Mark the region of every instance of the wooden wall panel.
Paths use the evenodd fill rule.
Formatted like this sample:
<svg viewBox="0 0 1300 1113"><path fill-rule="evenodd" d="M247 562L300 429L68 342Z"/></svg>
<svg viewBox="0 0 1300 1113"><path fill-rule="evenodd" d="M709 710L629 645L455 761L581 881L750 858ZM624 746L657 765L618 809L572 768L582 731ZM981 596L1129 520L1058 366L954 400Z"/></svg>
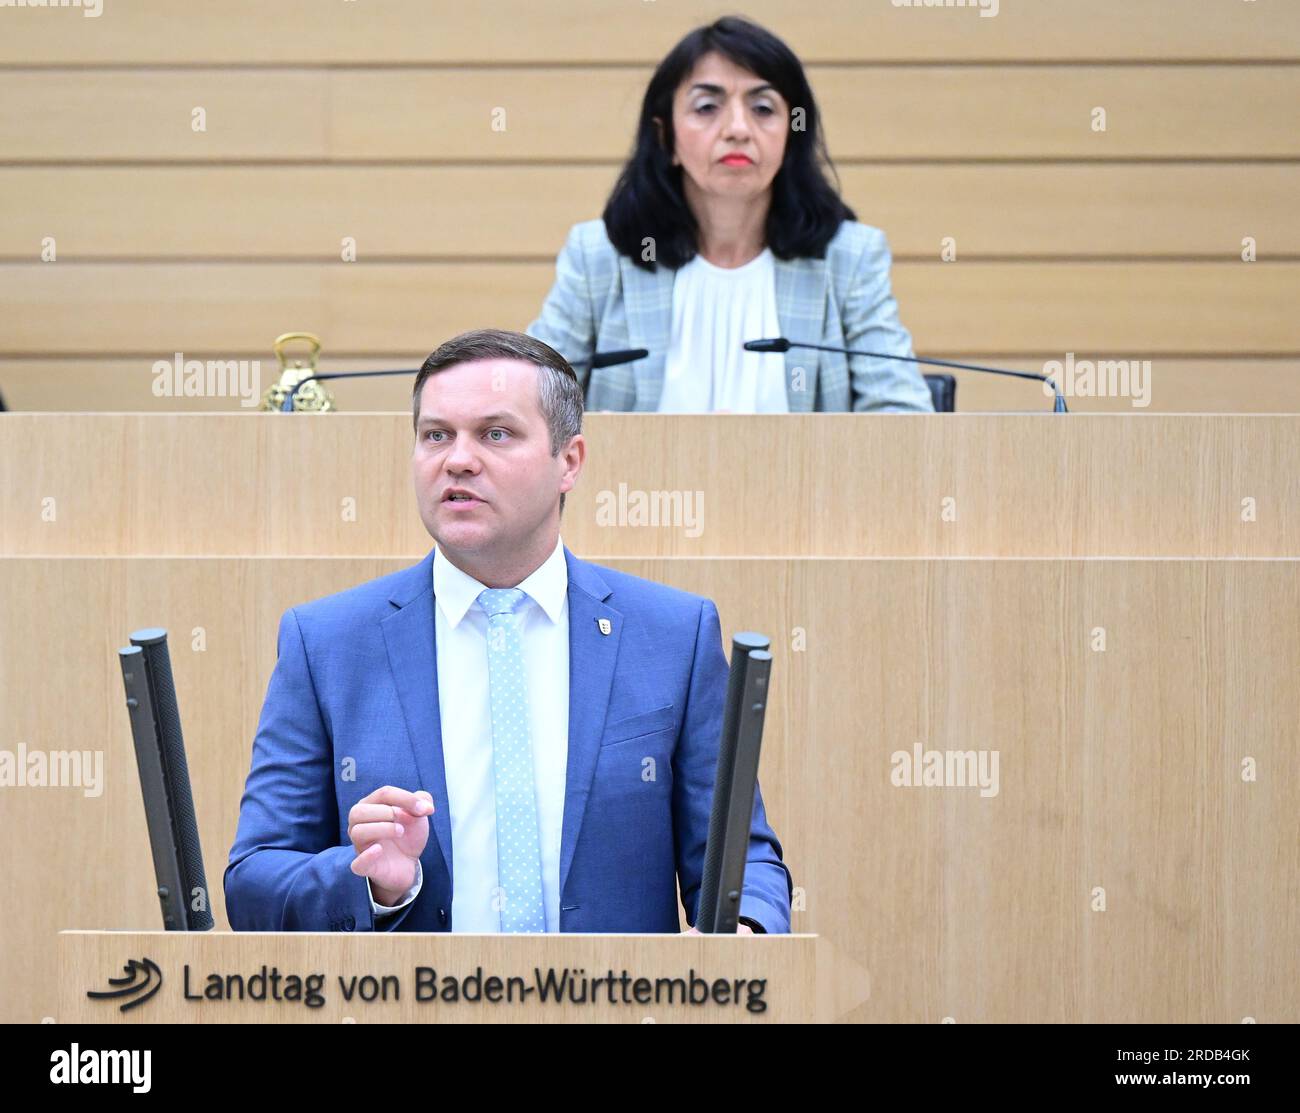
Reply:
<svg viewBox="0 0 1300 1113"><path fill-rule="evenodd" d="M1210 359L1184 360L1162 358L1151 360L1147 395L1097 397L1090 394L1066 393L1070 413L1142 414L1147 413L1279 413L1300 414L1300 366L1295 359L1214 360ZM956 399L958 413L1026 411L1050 402L1035 383L960 371L952 372L958 380ZM997 365L1043 373L1044 367L1062 359L1060 354L1036 360L1010 360ZM925 369L944 374L944 369ZM1075 380L1076 388L1083 385L1082 380Z"/></svg>
<svg viewBox="0 0 1300 1113"><path fill-rule="evenodd" d="M0 168L0 196L23 197L25 203L0 208L0 260L37 261L43 236L56 236L58 260L113 259L339 260L343 236L355 239L358 260L481 258L554 261L572 224L598 218L616 177L615 166L486 165L436 167L340 166L42 167ZM1300 257L1300 168L1292 164L1050 163L1046 164L847 165L840 172L845 197L862 222L885 229L895 260L937 260L945 237L954 238L958 262L995 258L1060 258L1142 259L1163 256L1238 260L1247 234L1255 239L1259 259Z"/></svg>
<svg viewBox="0 0 1300 1113"><path fill-rule="evenodd" d="M570 0L542 7L522 0L492 0L467 8L418 0L371 5L235 0L112 0L95 19L76 9L8 9L0 49L0 195L16 199L0 211L0 356L42 360L8 368L11 404L53 410L85 385L84 361L263 355L272 336L292 328L321 332L332 355L351 361L413 359L450 333L484 323L522 328L535 316L568 226L597 216L627 149L651 68L685 31L727 10L711 0ZM1068 353L1237 365L1300 356L1292 309L1300 293L1295 105L1300 99L1300 8L1277 1L1182 0L1006 3L990 9L901 7L889 0L828 0L815 6L760 0L747 13L785 36L807 64L848 199L864 222L884 228L894 250L903 319L923 354L1041 361ZM1185 406L1231 411L1296 409L1288 391L1259 390L1251 373L1179 395ZM338 261L344 237L354 238L364 271L318 270ZM966 391L978 408L1001 408L999 386ZM950 241L958 258L939 269L939 251ZM191 129L194 108L205 110L206 131ZM1246 240L1260 263L1238 266ZM1096 108L1107 112L1105 131L1092 130ZM65 384L60 356L78 361ZM44 261L52 236L60 267Z"/></svg>
<svg viewBox="0 0 1300 1113"><path fill-rule="evenodd" d="M382 63L587 62L657 62L689 29L737 9L715 0L573 0L541 6L528 0L482 0L469 7L438 0L387 0L383 5L341 4L324 7L312 0L191 0L182 7L165 0L106 0L102 17L88 20L79 12L17 11L6 13L8 34L0 43L0 64ZM1185 0L1150 0L1137 6L1125 0L1035 0L1034 4L999 2L996 16L982 16L975 7L945 10L895 7L889 0L821 0L815 6L783 0L749 0L743 12L783 37L804 59L834 61L919 59L1092 60L1096 61L1300 58L1300 15L1284 0L1196 4L1194 16Z"/></svg>
<svg viewBox="0 0 1300 1113"><path fill-rule="evenodd" d="M262 357L279 333L313 331L335 355L422 356L459 331L486 326L525 329L537 316L555 277L553 264L540 262L334 263L210 263L0 264L0 300L12 314L0 337L0 355L140 355L149 359ZM894 267L893 284L903 322L922 354L971 353L1091 353L1095 358L1122 359L1194 355L1296 355L1300 350L1295 307L1300 299L1300 263L1238 262L1217 263L1147 262L903 262Z"/></svg>
<svg viewBox="0 0 1300 1113"><path fill-rule="evenodd" d="M424 163L452 161L621 161L628 154L648 69L546 67L521 69L143 70L17 71L6 75L6 96L0 118L0 150L15 161L322 161L389 160ZM823 112L831 153L836 160L933 159L1296 158L1300 148L1292 107L1300 97L1300 68L1287 65L1206 65L1171 67L908 66L811 68L808 76ZM206 111L206 132L192 131L193 107ZM1107 110L1106 132L1093 131L1093 108ZM504 109L504 130L493 126L496 109Z"/></svg>
<svg viewBox="0 0 1300 1113"><path fill-rule="evenodd" d="M1040 414L1011 415L593 415L587 420L587 464L561 520L564 538L574 552L612 556L1034 556L1300 556L1300 444L1294 416ZM86 555L423 555L433 545L416 512L410 473L410 415L55 415L0 416L0 553ZM636 492L678 492L679 516L643 525L626 512Z"/></svg>

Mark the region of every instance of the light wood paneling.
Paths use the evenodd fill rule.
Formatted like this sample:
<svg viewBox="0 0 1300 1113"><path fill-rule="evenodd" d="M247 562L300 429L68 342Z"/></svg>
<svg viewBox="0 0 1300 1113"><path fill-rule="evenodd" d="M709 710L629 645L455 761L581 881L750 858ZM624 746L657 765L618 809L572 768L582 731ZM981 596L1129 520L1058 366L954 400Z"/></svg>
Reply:
<svg viewBox="0 0 1300 1113"><path fill-rule="evenodd" d="M385 4L343 3L324 6L312 0L191 0L182 7L165 0L105 0L103 16L86 20L81 12L7 11L7 35L0 43L0 63L288 63L560 61L569 62L655 62L688 30L736 9L710 0L570 0L541 6L528 0L481 0L468 8L439 0L385 0ZM897 8L888 0L822 0L812 5L780 0L749 0L743 12L784 38L805 60L1002 59L1118 60L1300 57L1300 16L1286 0L1196 4L1194 15L1185 0L1150 0L1137 6L1125 0L1036 0L1032 3L1001 2L992 18L974 9Z"/></svg>
<svg viewBox="0 0 1300 1113"><path fill-rule="evenodd" d="M915 350L927 355L961 351L1052 352L1061 360L1069 350L1109 359L1147 358L1160 354L1294 354L1300 351L1300 331L1294 309L1300 292L1300 265L1240 262L1221 264L1064 262L1060 263L901 263L893 269L893 286L903 321L913 335Z"/></svg>
<svg viewBox="0 0 1300 1113"><path fill-rule="evenodd" d="M555 277L553 263L420 263L0 264L0 299L11 315L0 338L0 355L146 355L149 359L262 357L278 334L292 330L312 331L337 355L425 355L446 338L466 329L488 326L523 329L536 318ZM916 350L925 354L994 352L1016 354L1090 352L1100 359L1148 358L1157 355L1296 355L1300 349L1295 307L1300 301L1300 263L957 262L948 263L897 263L891 276L903 323L911 330Z"/></svg>
<svg viewBox="0 0 1300 1113"><path fill-rule="evenodd" d="M1151 385L1143 392L1102 397L1068 392L1067 404L1071 413L1153 414L1158 413L1300 413L1300 363L1295 359L1159 359L1151 361L1150 372L1129 380L1131 386ZM153 394L152 359L86 359L11 359L0 363L0 391L11 410L56 412L249 413L240 396L174 397ZM414 370L428 353L411 354L408 358L368 359L322 359L321 370L358 371L404 366L412 368L412 375L328 383L340 413L402 412L410 407ZM955 371L958 412L1027 413L1050 409L1051 400L1033 382ZM1062 358L1058 355L998 361L996 365L1042 373L1045 363ZM265 359L261 383L264 388L273 378L274 361ZM958 354L957 362L973 362L976 357ZM948 373L943 368L926 369L930 373Z"/></svg>
<svg viewBox="0 0 1300 1113"><path fill-rule="evenodd" d="M0 121L0 147L7 161L401 160L418 162L524 160L622 160L627 155L649 71L641 68L555 68L528 69L414 70L405 69L16 71L8 74ZM835 159L1251 158L1300 156L1293 106L1300 100L1300 67L1275 65L1136 67L910 66L813 68L808 75L825 118L830 151ZM206 132L192 131L192 108L206 109ZM1092 130L1093 108L1106 108L1107 131ZM495 109L505 109L504 130L493 127Z"/></svg>
<svg viewBox="0 0 1300 1113"><path fill-rule="evenodd" d="M586 424L587 464L561 520L566 543L577 553L613 556L1300 556L1300 438L1295 417L1042 414L1013 415L592 415ZM433 545L416 512L410 475L411 421L408 415L4 415L0 423L0 554L289 554L423 555ZM638 492L679 492L682 514L661 526L640 525L617 508ZM1244 499L1254 499L1253 520L1243 520Z"/></svg>
<svg viewBox="0 0 1300 1113"><path fill-rule="evenodd" d="M10 10L1 47L0 194L23 199L0 212L0 300L12 311L0 336L0 355L105 359L261 357L272 336L292 327L316 330L344 361L414 359L447 334L486 323L522 328L533 319L553 277L551 262L572 222L597 216L623 157L650 69L680 35L724 10L697 0L571 0L542 9L519 0L456 8L395 0L374 11L342 4L326 13L299 0L275 4L115 0L98 19L72 10ZM812 11L769 0L747 13L785 36L807 63L848 199L865 222L885 229L899 264L894 277L904 320L924 354L1042 361L1073 351L1103 358L1231 360L1300 355L1293 308L1300 294L1295 105L1300 99L1300 9L1278 3L1154 3L1050 1L1002 5L994 19L971 9L903 9L886 0L829 0ZM89 387L102 368L92 363L63 382L53 361L9 367L11 404L51 408ZM1295 410L1288 392L1258 388L1250 371L1180 395L1184 408ZM1013 385L971 382L972 409L1018 405ZM344 237L354 237L363 269L335 267ZM37 262L44 237L54 236L62 267ZM1238 265L1244 237L1254 239L1261 264ZM945 239L955 240L959 264L938 264ZM1076 410L1107 409L1116 400L1077 399ZM191 130L194 107L207 111L207 131ZM1095 107L1107 110L1107 131L1091 130ZM110 269L68 267L89 260L118 263ZM493 129L495 108L505 109L505 130ZM186 259L222 265L174 269ZM388 397L377 383L359 397Z"/></svg>
<svg viewBox="0 0 1300 1113"><path fill-rule="evenodd" d="M430 168L381 166L0 168L0 196L21 197L24 203L0 208L0 258L27 262L39 259L43 236L55 236L59 261L99 258L340 259L342 237L354 238L359 259L500 258L554 260L572 223L598 218L617 174L613 166L485 165ZM959 262L987 256L1138 258L1169 255L1239 259L1243 236L1253 236L1260 259L1300 255L1300 166L1277 164L1117 164L845 166L840 173L844 195L862 222L886 229L895 259L938 260L943 237L954 238Z"/></svg>
<svg viewBox="0 0 1300 1113"><path fill-rule="evenodd" d="M1152 360L1149 375L1144 370L1142 381L1150 384L1148 405L1143 406L1139 395L1099 397L1067 392L1067 404L1071 413L1139 414L1144 413L1284 413L1300 415L1300 362L1295 359L1221 360L1182 360L1161 358ZM1035 383L974 373L952 372L958 381L956 398L958 413L1023 411L1050 403ZM997 365L1043 373L1046 363L1063 360L1060 354L1035 360L1012 360ZM926 368L926 372L945 373L943 368ZM1093 358L1087 353L1079 352L1076 359ZM1058 383L1066 379L1058 372ZM1295 427L1300 435L1300 418Z"/></svg>
<svg viewBox="0 0 1300 1113"><path fill-rule="evenodd" d="M1300 651L1300 565L1295 561L686 561L618 561L618 568L714 598L725 630L758 629L773 636L774 680L761 772L765 803L802 897L794 930L819 933L836 951L839 977L867 977L871 998L848 1014L857 1021L962 1022L1296 1022L1300 966L1300 774L1293 759L1300 700L1293 673ZM155 929L158 913L115 647L142 624L168 627L206 863L219 925L225 923L220 888L260 705L274 661L276 621L285 608L401 567L405 561L366 560L3 559L3 642L0 653L5 748L103 750L104 793L90 799L78 788L4 789L3 834L22 852L0 876L2 906L27 910L10 922L0 960L4 1020L53 1015L55 934L60 928ZM997 795L974 787L904 787L891 784L894 753L925 749L998 752ZM205 629L205 652L191 651L192 629ZM1097 886L1105 889L1106 912L1092 911ZM1244 759L1254 759L1257 780L1241 779ZM1105 652L1093 650L1098 626L1106 630Z"/></svg>

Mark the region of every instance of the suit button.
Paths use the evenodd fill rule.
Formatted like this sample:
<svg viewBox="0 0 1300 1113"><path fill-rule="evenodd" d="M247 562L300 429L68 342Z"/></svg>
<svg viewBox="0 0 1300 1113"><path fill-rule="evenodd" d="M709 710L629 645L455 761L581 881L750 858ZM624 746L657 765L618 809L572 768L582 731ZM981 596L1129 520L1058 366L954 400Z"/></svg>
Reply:
<svg viewBox="0 0 1300 1113"><path fill-rule="evenodd" d="M445 925L447 921L447 914L444 908L439 908L438 913L439 921Z"/></svg>
<svg viewBox="0 0 1300 1113"><path fill-rule="evenodd" d="M350 914L344 918L342 925L342 930L347 931L353 931L355 927L355 918Z"/></svg>

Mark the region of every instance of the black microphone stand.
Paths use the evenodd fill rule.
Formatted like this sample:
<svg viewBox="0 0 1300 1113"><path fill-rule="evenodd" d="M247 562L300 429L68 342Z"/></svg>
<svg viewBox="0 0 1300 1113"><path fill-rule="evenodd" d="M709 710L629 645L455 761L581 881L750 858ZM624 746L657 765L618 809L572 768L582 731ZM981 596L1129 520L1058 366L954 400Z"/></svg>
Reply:
<svg viewBox="0 0 1300 1113"><path fill-rule="evenodd" d="M1045 382L1052 386L1055 398L1053 412L1067 413L1066 403L1055 382L1045 374L962 363L934 358L910 357L893 354L836 348L828 346L795 342L782 338L747 341L743 346L747 350L761 352L784 352L794 348L815 350L838 354L897 360L919 364L996 374Z"/></svg>

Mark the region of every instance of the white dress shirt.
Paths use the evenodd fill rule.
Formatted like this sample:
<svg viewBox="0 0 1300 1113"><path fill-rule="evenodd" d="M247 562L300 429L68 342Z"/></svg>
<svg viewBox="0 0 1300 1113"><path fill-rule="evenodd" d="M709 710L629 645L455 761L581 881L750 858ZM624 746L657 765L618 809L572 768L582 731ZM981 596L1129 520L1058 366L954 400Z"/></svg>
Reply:
<svg viewBox="0 0 1300 1113"><path fill-rule="evenodd" d="M674 274L671 339L665 358L663 387L658 412L694 413L724 411L739 413L789 413L784 356L779 353L756 353L743 350L744 341L781 336L775 290L775 261L770 248L739 268L720 268L698 254Z"/></svg>
<svg viewBox="0 0 1300 1113"><path fill-rule="evenodd" d="M452 834L452 932L499 933L497 842L487 647L487 616L476 600L485 587L435 551L433 564L437 682L448 799L434 804L449 809ZM559 867L567 766L569 702L569 648L568 581L562 539L558 539L553 553L517 587L528 595L515 611L520 617L537 806L542 884L546 931L559 931ZM376 917L380 919L410 903L422 887L422 870L418 862L415 883L395 906L380 905L371 898Z"/></svg>

